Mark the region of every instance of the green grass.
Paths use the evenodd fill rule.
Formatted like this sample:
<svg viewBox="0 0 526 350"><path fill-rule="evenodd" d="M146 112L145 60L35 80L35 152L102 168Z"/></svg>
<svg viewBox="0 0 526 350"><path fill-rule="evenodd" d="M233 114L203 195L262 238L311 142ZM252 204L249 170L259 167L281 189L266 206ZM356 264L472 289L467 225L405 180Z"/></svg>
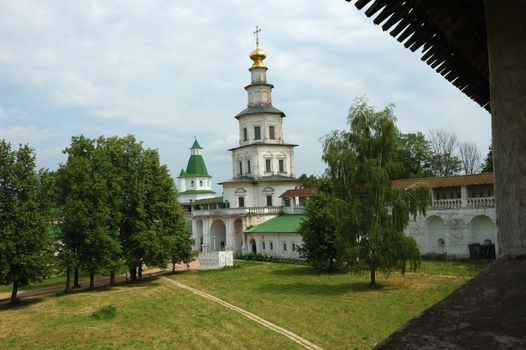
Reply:
<svg viewBox="0 0 526 350"><path fill-rule="evenodd" d="M221 270L178 273L170 277L228 301L292 331L327 349L368 349L407 321L446 296L480 271L486 265L482 262L434 261L425 260L420 271L402 276L394 274L388 278L378 277L381 288L369 289L367 277L344 273L322 274L306 266L246 261L236 261L236 267ZM34 302L26 302L19 306L0 308L0 349L55 349L248 349L298 349L298 345L286 338L232 311L158 279L151 282L137 283L98 290L50 297Z"/></svg>
<svg viewBox="0 0 526 350"><path fill-rule="evenodd" d="M486 266L486 262L450 261L434 261L424 260L418 273L408 273L405 277L398 274L393 274L387 278L381 276L377 279L381 287L372 290L368 286L368 276L357 276L346 273L323 274L305 266L241 261L236 261L238 268L206 272L189 272L171 277L182 282L210 293L256 314L303 336L326 349L368 349L398 328L408 320L445 297Z"/></svg>
<svg viewBox="0 0 526 350"><path fill-rule="evenodd" d="M208 302L200 297L177 288L166 282L157 280L153 282L138 283L90 292L84 292L50 297L34 302L26 302L19 306L13 307L3 306L0 310L0 349L243 349L250 348L273 349L301 349L297 345L286 338L217 304ZM113 311L109 310L108 304L113 306Z"/></svg>
<svg viewBox="0 0 526 350"><path fill-rule="evenodd" d="M64 284L65 286L66 276L58 276L56 277L49 278L39 282L33 283L27 286L20 287L19 290L26 290L44 287L46 287ZM12 285L0 285L0 293L7 292L12 292ZM81 272L79 274L79 278L82 279L89 277L89 273ZM71 276L71 282L73 285L73 276Z"/></svg>

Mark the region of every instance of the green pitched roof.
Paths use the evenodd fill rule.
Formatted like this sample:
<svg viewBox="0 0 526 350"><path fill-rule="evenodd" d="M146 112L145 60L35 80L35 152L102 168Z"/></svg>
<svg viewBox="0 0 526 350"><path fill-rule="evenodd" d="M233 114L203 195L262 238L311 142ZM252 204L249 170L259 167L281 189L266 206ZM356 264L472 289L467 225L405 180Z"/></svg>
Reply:
<svg viewBox="0 0 526 350"><path fill-rule="evenodd" d="M280 215L253 227L244 232L251 233L298 233L301 223L305 216L303 215Z"/></svg>
<svg viewBox="0 0 526 350"><path fill-rule="evenodd" d="M181 169L180 173L178 177L186 177L187 175L184 169Z"/></svg>
<svg viewBox="0 0 526 350"><path fill-rule="evenodd" d="M196 200L190 203L193 205L208 204L212 204L219 203L217 204L223 203L223 197L213 197L212 198L208 198Z"/></svg>
<svg viewBox="0 0 526 350"><path fill-rule="evenodd" d="M192 149L202 149L202 148L199 144L196 138L195 137L194 142L191 148Z"/></svg>
<svg viewBox="0 0 526 350"><path fill-rule="evenodd" d="M215 192L211 190L187 190L183 192L178 193L181 194L215 194Z"/></svg>
<svg viewBox="0 0 526 350"><path fill-rule="evenodd" d="M202 156L203 155L191 155L188 162L186 170L186 174L185 177L197 177L195 176L209 177L204 160Z"/></svg>

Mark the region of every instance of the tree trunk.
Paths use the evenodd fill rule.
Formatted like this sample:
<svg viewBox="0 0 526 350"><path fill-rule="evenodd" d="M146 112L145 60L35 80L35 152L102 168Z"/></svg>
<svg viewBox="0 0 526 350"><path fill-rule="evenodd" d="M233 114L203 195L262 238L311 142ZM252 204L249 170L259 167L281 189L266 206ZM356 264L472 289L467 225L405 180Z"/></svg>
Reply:
<svg viewBox="0 0 526 350"><path fill-rule="evenodd" d="M90 277L89 275L90 280L89 284L89 288L92 289L94 288L94 278L95 274L94 272L90 272Z"/></svg>
<svg viewBox="0 0 526 350"><path fill-rule="evenodd" d="M79 288L81 287L79 283L79 268L77 267L75 267L74 274L74 284L73 288Z"/></svg>
<svg viewBox="0 0 526 350"><path fill-rule="evenodd" d="M376 285L375 278L376 267L373 263L370 268L370 286L373 287Z"/></svg>
<svg viewBox="0 0 526 350"><path fill-rule="evenodd" d="M71 278L71 269L68 267L66 271L66 277L65 292L68 292L70 290Z"/></svg>
<svg viewBox="0 0 526 350"><path fill-rule="evenodd" d="M142 279L142 265L141 263L138 267L138 278L141 279Z"/></svg>
<svg viewBox="0 0 526 350"><path fill-rule="evenodd" d="M132 268L129 270L130 274L130 277L131 281L135 281L136 279L136 268L134 268L136 267Z"/></svg>
<svg viewBox="0 0 526 350"><path fill-rule="evenodd" d="M332 258L330 258L329 270L332 271L334 270L334 259Z"/></svg>
<svg viewBox="0 0 526 350"><path fill-rule="evenodd" d="M18 281L14 281L13 284L12 292L10 302L12 303L10 304L15 304L17 301Z"/></svg>
<svg viewBox="0 0 526 350"><path fill-rule="evenodd" d="M111 271L110 276L110 284L112 287L115 283L115 271Z"/></svg>
<svg viewBox="0 0 526 350"><path fill-rule="evenodd" d="M175 273L175 269L176 265L175 263L172 263L172 273Z"/></svg>

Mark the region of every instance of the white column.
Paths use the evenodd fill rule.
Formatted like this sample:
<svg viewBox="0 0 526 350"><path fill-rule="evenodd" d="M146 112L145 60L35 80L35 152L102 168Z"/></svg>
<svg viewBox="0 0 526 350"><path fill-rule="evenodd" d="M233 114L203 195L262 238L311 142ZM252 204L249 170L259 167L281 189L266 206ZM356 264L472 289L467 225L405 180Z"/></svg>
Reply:
<svg viewBox="0 0 526 350"><path fill-rule="evenodd" d="M461 186L461 205L463 208L468 206L467 205L468 193L467 186Z"/></svg>
<svg viewBox="0 0 526 350"><path fill-rule="evenodd" d="M233 250L233 242L234 226L234 222L232 218L229 218L225 220L226 232L226 245L225 250L228 251Z"/></svg>
<svg viewBox="0 0 526 350"><path fill-rule="evenodd" d="M204 219L203 220L203 248L202 246L203 253L204 253L208 252L211 247L210 244L210 224L208 219L206 218Z"/></svg>

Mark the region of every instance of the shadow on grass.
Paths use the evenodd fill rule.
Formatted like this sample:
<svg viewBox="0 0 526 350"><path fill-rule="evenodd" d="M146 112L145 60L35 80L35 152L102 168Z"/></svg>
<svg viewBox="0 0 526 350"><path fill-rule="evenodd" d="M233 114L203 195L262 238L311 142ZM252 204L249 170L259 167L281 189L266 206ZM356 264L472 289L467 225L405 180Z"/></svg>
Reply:
<svg viewBox="0 0 526 350"><path fill-rule="evenodd" d="M315 284L301 283L279 284L266 284L261 286L257 290L264 293L281 294L322 295L326 296L339 295L351 292L358 292L362 293L373 292L385 292L399 289L399 287L388 283L382 284L378 284L371 288L367 282L350 282L348 283L334 284Z"/></svg>
<svg viewBox="0 0 526 350"><path fill-rule="evenodd" d="M317 269L312 267L306 266L295 266L290 268L278 269L273 270L269 273L284 276L306 276L311 275L309 276L330 275L339 275L346 274L349 272L344 269L338 269L330 271L321 269Z"/></svg>
<svg viewBox="0 0 526 350"><path fill-rule="evenodd" d="M0 302L0 311L15 310L25 308L38 303L42 302L44 299L43 297L32 297L34 298L22 299L18 299L18 301L14 304L10 304L9 300L5 301Z"/></svg>

